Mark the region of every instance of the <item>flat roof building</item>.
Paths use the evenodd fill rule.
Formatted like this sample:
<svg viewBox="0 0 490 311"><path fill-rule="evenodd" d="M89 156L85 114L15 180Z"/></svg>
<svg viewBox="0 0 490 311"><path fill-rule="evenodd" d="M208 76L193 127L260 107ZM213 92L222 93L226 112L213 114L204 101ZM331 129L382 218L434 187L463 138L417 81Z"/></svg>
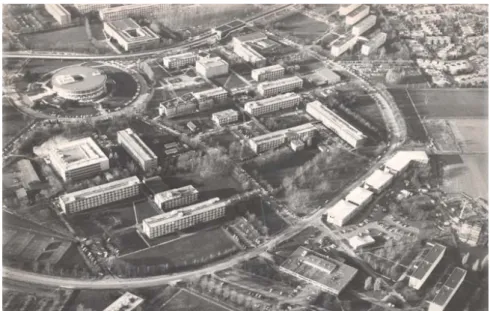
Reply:
<svg viewBox="0 0 490 311"><path fill-rule="evenodd" d="M316 119L320 121L329 129L335 133L341 138L345 141L352 146L356 148L360 146L365 142L366 136L360 131L351 125L327 107L318 101L314 101L306 104L306 111Z"/></svg>
<svg viewBox="0 0 490 311"><path fill-rule="evenodd" d="M345 198L345 200L358 206L361 208L365 207L373 198L373 192L370 191L361 187L355 187Z"/></svg>
<svg viewBox="0 0 490 311"><path fill-rule="evenodd" d="M94 11L98 11L102 9L108 8L112 5L108 4L94 3L76 3L78 4L74 4L75 8L79 11L80 14L85 14Z"/></svg>
<svg viewBox="0 0 490 311"><path fill-rule="evenodd" d="M126 129L117 132L117 138L118 142L128 153L137 163L145 172L154 169L158 166L158 158L155 153L151 150L131 128Z"/></svg>
<svg viewBox="0 0 490 311"><path fill-rule="evenodd" d="M261 100L248 102L244 106L244 110L248 113L254 116L258 116L264 114L280 110L294 107L298 105L301 101L301 95L294 93L288 93L284 94L281 94L273 97L267 98Z"/></svg>
<svg viewBox="0 0 490 311"><path fill-rule="evenodd" d="M143 27L139 25L131 18L130 18L106 22L104 22L104 32L110 37L116 40L119 45L126 51L129 51L146 48L156 47L160 41L160 37L154 33L151 29L145 26Z"/></svg>
<svg viewBox="0 0 490 311"><path fill-rule="evenodd" d="M257 153L260 153L280 146L288 141L290 141L298 139L302 140L306 140L313 136L317 129L312 123L305 124L290 128L273 132L255 137L249 139L249 144L253 151Z"/></svg>
<svg viewBox="0 0 490 311"><path fill-rule="evenodd" d="M238 121L239 115L238 111L232 109L228 109L223 111L217 112L212 114L212 121L216 123L216 125L221 126Z"/></svg>
<svg viewBox="0 0 490 311"><path fill-rule="evenodd" d="M170 212L157 215L143 220L142 223L143 233L151 239L168 234L173 232L191 227L197 224L210 221L224 216L226 209L226 201L220 201L220 199L216 197L203 202L198 203L176 210Z"/></svg>
<svg viewBox="0 0 490 311"><path fill-rule="evenodd" d="M135 295L129 292L126 292L121 296L119 298L106 308L102 311L122 311L120 310L129 311L140 311L142 310L141 306L144 301L141 297Z"/></svg>
<svg viewBox="0 0 490 311"><path fill-rule="evenodd" d="M284 262L278 269L317 287L324 291L334 295L339 295L355 277L358 270L340 261L327 256L321 255L315 252L300 246Z"/></svg>
<svg viewBox="0 0 490 311"><path fill-rule="evenodd" d="M66 25L71 23L71 14L60 4L44 4L45 8L48 13L61 25Z"/></svg>
<svg viewBox="0 0 490 311"><path fill-rule="evenodd" d="M196 72L201 75L205 77L210 78L227 74L229 69L229 64L225 61L219 57L213 57L211 58L205 57L199 59L196 63Z"/></svg>
<svg viewBox="0 0 490 311"><path fill-rule="evenodd" d="M163 65L167 68L171 69L180 67L191 64L195 64L199 56L192 52L189 52L185 53L168 56L163 57Z"/></svg>
<svg viewBox="0 0 490 311"><path fill-rule="evenodd" d="M369 16L365 18L353 26L352 31L353 34L359 36L361 35L373 27L376 23L376 15L369 15Z"/></svg>
<svg viewBox="0 0 490 311"><path fill-rule="evenodd" d="M252 79L258 82L274 80L279 79L284 77L285 69L283 66L279 65L272 65L274 66L270 66L254 69L251 71L251 75Z"/></svg>
<svg viewBox="0 0 490 311"><path fill-rule="evenodd" d="M344 226L347 222L353 218L358 210L360 209L359 206L344 200L340 200L326 212L327 216L327 222L331 223L340 227Z"/></svg>
<svg viewBox="0 0 490 311"><path fill-rule="evenodd" d="M172 5L170 4L127 4L125 5L105 8L100 10L99 14L102 21L107 21L123 19L127 18L131 16L144 16L149 18L159 16L170 9Z"/></svg>
<svg viewBox="0 0 490 311"><path fill-rule="evenodd" d="M303 81L300 77L294 76L290 77L272 81L262 82L258 84L257 89L258 93L263 96L273 96L282 93L290 92L303 87Z"/></svg>
<svg viewBox="0 0 490 311"><path fill-rule="evenodd" d="M197 201L198 197L198 191L192 185L188 185L183 187L172 189L159 193L154 196L154 201L162 210L167 211L173 209L193 203Z"/></svg>
<svg viewBox="0 0 490 311"><path fill-rule="evenodd" d="M347 51L353 48L357 42L358 37L352 33L348 33L345 37L339 39L332 43L331 50L331 52L332 56L337 57L341 55Z"/></svg>
<svg viewBox="0 0 490 311"><path fill-rule="evenodd" d="M140 192L140 180L135 176L119 180L93 187L80 190L62 195L59 198L59 202L62 209L65 214L69 214L85 210L132 197L138 195Z"/></svg>
<svg viewBox="0 0 490 311"><path fill-rule="evenodd" d="M91 67L75 65L63 68L52 75L51 82L53 91L60 97L73 100L92 100L97 98L106 93L106 88L107 76L101 71Z"/></svg>
<svg viewBox="0 0 490 311"><path fill-rule="evenodd" d="M246 43L241 43L243 44L234 44L234 50L233 48L234 53L240 57L245 61L251 64L252 66L260 68L266 65L266 58L259 53Z"/></svg>
<svg viewBox="0 0 490 311"><path fill-rule="evenodd" d="M235 37L234 36L232 41L233 45L238 45L246 43L251 43L265 40L269 37L263 33L259 32L254 32L252 33L240 36Z"/></svg>
<svg viewBox="0 0 490 311"><path fill-rule="evenodd" d="M435 298L431 301L429 301L429 306L428 311L444 311L460 287L464 280L467 273L467 271L459 267L455 267L449 277L441 288L437 292Z"/></svg>
<svg viewBox="0 0 490 311"><path fill-rule="evenodd" d="M419 260L413 267L414 271L409 275L409 286L413 288L418 290L421 288L432 272L442 259L446 250L446 247L440 244L436 243L429 249L425 249L421 255Z"/></svg>
<svg viewBox="0 0 490 311"><path fill-rule="evenodd" d="M430 161L425 151L399 151L385 163L385 169L394 174L398 174L403 171L408 167L411 162L414 162L422 164L426 164Z"/></svg>
<svg viewBox="0 0 490 311"><path fill-rule="evenodd" d="M365 235L361 237L360 237L357 235L354 236L348 240L350 246L355 250L357 250L366 246L368 246L374 244L375 242L374 238L369 235Z"/></svg>
<svg viewBox="0 0 490 311"><path fill-rule="evenodd" d="M341 5L339 9L339 15L341 16L345 16L350 13L362 5L360 4L343 4L345 5Z"/></svg>
<svg viewBox="0 0 490 311"><path fill-rule="evenodd" d="M54 169L64 181L73 180L77 180L91 177L101 172L109 169L109 160L92 138L87 137L62 144L49 153L49 159Z"/></svg>
<svg viewBox="0 0 490 311"><path fill-rule="evenodd" d="M164 103L160 103L159 108L159 112L160 116L165 115L170 118L183 115L190 114L197 112L198 106L198 102L192 100L186 101L179 98L170 100Z"/></svg>
<svg viewBox="0 0 490 311"><path fill-rule="evenodd" d="M393 175L387 172L385 172L381 170L375 170L364 182L365 185L369 187L369 189L370 189L376 193L380 193L382 191L388 186L390 185L394 177Z"/></svg>
<svg viewBox="0 0 490 311"><path fill-rule="evenodd" d="M377 34L361 47L361 53L366 56L377 50L380 47L386 42L387 34L383 32L381 32Z"/></svg>
<svg viewBox="0 0 490 311"><path fill-rule="evenodd" d="M341 81L341 77L333 71L328 68L324 67L315 71L315 72L307 76L306 78L309 82L314 84L317 86L328 84L326 85L332 85L340 82Z"/></svg>
<svg viewBox="0 0 490 311"><path fill-rule="evenodd" d="M226 99L228 95L228 92L222 87L217 87L215 88L199 92L192 92L192 96L197 100L199 104L199 108L202 109L201 105L207 102L211 101L211 105L216 104L223 103Z"/></svg>
<svg viewBox="0 0 490 311"><path fill-rule="evenodd" d="M370 7L367 5L361 5L346 15L345 21L346 25L353 25L369 15Z"/></svg>
<svg viewBox="0 0 490 311"><path fill-rule="evenodd" d="M21 173L23 187L28 190L32 190L40 185L41 182L39 177L37 173L30 160L24 159L22 159L17 162L17 166Z"/></svg>

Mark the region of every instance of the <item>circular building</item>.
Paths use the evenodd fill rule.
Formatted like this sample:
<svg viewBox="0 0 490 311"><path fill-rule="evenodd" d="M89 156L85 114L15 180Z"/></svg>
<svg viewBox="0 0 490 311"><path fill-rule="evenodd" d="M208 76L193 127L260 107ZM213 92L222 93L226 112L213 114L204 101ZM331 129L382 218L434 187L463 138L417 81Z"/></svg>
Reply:
<svg viewBox="0 0 490 311"><path fill-rule="evenodd" d="M106 84L107 76L100 71L94 68L79 66L72 66L60 70L54 74L51 80L53 91L57 93L61 97L74 100L90 100L98 97L106 92Z"/></svg>

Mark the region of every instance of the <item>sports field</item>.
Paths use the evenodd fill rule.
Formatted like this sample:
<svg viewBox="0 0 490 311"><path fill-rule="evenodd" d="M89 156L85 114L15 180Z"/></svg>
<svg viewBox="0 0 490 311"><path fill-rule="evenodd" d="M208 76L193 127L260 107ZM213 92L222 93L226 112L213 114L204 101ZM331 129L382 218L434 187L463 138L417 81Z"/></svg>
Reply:
<svg viewBox="0 0 490 311"><path fill-rule="evenodd" d="M226 311L231 310L210 300L197 295L186 290L182 290L175 295L167 302L166 302L161 310L166 311Z"/></svg>
<svg viewBox="0 0 490 311"><path fill-rule="evenodd" d="M488 153L488 120L484 119L452 119L448 121L450 125L452 132L462 153Z"/></svg>
<svg viewBox="0 0 490 311"><path fill-rule="evenodd" d="M297 13L279 21L281 25L279 29L281 32L285 32L291 35L301 39L316 39L329 29L329 26L326 24L315 20L301 13Z"/></svg>
<svg viewBox="0 0 490 311"><path fill-rule="evenodd" d="M449 193L464 192L475 198L481 197L488 200L488 156L485 154L480 154L478 155L462 155L461 157L464 163L445 167L444 172L444 178L443 189Z"/></svg>

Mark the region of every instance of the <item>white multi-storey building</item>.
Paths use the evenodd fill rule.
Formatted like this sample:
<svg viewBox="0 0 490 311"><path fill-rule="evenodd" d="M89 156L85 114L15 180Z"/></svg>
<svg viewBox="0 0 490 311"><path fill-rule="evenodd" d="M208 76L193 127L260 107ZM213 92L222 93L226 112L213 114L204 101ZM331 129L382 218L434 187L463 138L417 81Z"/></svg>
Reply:
<svg viewBox="0 0 490 311"><path fill-rule="evenodd" d="M346 121L336 114L334 112L318 101L307 103L306 107L306 111L315 118L320 121L328 128L334 132L340 137L352 146L356 148L363 144L366 138L366 136L360 131L355 128Z"/></svg>
<svg viewBox="0 0 490 311"><path fill-rule="evenodd" d="M189 64L193 64L197 61L198 57L195 53L191 52L186 52L188 53L185 53L163 57L163 63L165 67L170 69L184 66Z"/></svg>
<svg viewBox="0 0 490 311"><path fill-rule="evenodd" d="M252 43L262 41L267 39L267 36L263 33L259 32L256 32L248 34L242 36L234 37L233 38L232 43L235 47L235 45L240 45L246 43Z"/></svg>
<svg viewBox="0 0 490 311"><path fill-rule="evenodd" d="M145 235L151 239L191 227L197 224L211 221L224 216L226 209L226 201L221 201L217 197L212 199L185 207L180 209L165 213L142 220L142 230Z"/></svg>
<svg viewBox="0 0 490 311"><path fill-rule="evenodd" d="M359 36L373 27L376 23L376 15L369 15L369 16L362 20L358 23L353 26L352 30L352 34Z"/></svg>
<svg viewBox="0 0 490 311"><path fill-rule="evenodd" d="M110 4L93 3L77 3L79 4L74 4L75 8L79 11L80 14L85 14L94 11L98 11L102 9L109 8L110 6Z"/></svg>
<svg viewBox="0 0 490 311"><path fill-rule="evenodd" d="M272 81L263 82L258 84L257 89L258 93L263 96L267 97L276 95L281 93L285 93L293 91L297 89L302 88L303 84L303 80L300 77L295 76Z"/></svg>
<svg viewBox="0 0 490 311"><path fill-rule="evenodd" d="M91 137L85 138L65 143L50 151L49 155L49 159L54 169L64 181L81 179L91 177L101 172L109 169L109 159Z"/></svg>
<svg viewBox="0 0 490 311"><path fill-rule="evenodd" d="M236 110L230 109L218 112L212 114L212 121L216 123L219 127L220 126L238 121L239 114Z"/></svg>
<svg viewBox="0 0 490 311"><path fill-rule="evenodd" d="M48 13L61 25L71 24L71 14L60 4L45 4L45 8Z"/></svg>
<svg viewBox="0 0 490 311"><path fill-rule="evenodd" d="M193 97L197 100L199 109L204 110L211 108L215 105L223 104L227 98L228 93L225 89L221 87L217 87L212 89L199 92L192 92Z"/></svg>
<svg viewBox="0 0 490 311"><path fill-rule="evenodd" d="M332 44L331 48L331 52L332 56L337 57L341 55L347 51L348 50L352 49L355 45L357 41L358 37L355 35L351 34L347 34L346 36L337 40Z"/></svg>
<svg viewBox="0 0 490 311"><path fill-rule="evenodd" d="M285 94L281 94L273 97L267 98L261 100L248 102L244 106L244 110L248 113L254 116L258 116L264 114L276 111L283 109L291 108L298 105L301 101L301 96L295 93L287 93Z"/></svg>
<svg viewBox="0 0 490 311"><path fill-rule="evenodd" d="M290 128L273 132L259 136L249 139L249 144L253 151L257 153L263 152L280 146L289 140L291 141L299 139L301 140L305 140L313 136L317 129L312 123L305 124Z"/></svg>
<svg viewBox="0 0 490 311"><path fill-rule="evenodd" d="M345 21L346 25L353 25L355 24L364 18L369 15L370 7L367 5L361 5L361 6L352 11L346 16Z"/></svg>
<svg viewBox="0 0 490 311"><path fill-rule="evenodd" d="M110 305L103 310L104 311L142 311L141 305L143 304L144 300L144 299L129 292L126 292Z"/></svg>
<svg viewBox="0 0 490 311"><path fill-rule="evenodd" d="M245 43L241 44L234 44L234 50L233 48L234 53L238 55L240 57L247 62L248 62L255 67L262 67L266 65L266 58L252 48L252 47Z"/></svg>
<svg viewBox="0 0 490 311"><path fill-rule="evenodd" d="M386 42L387 34L383 32L381 32L377 34L366 43L362 46L361 51L362 54L367 56L368 55L375 51L380 47Z"/></svg>
<svg viewBox="0 0 490 311"><path fill-rule="evenodd" d="M62 209L65 214L69 214L74 213L92 208L126 199L140 194L140 180L135 176L120 180L85 189L78 191L65 194L59 197L59 202Z"/></svg>
<svg viewBox="0 0 490 311"><path fill-rule="evenodd" d="M209 58L205 57L199 59L196 63L196 72L205 77L210 78L227 74L229 69L229 64L225 61L219 57L215 57Z"/></svg>
<svg viewBox="0 0 490 311"><path fill-rule="evenodd" d="M346 5L341 5L339 9L339 15L341 16L345 16L347 15L362 5L360 4L344 4Z"/></svg>
<svg viewBox="0 0 490 311"><path fill-rule="evenodd" d="M420 259L416 264L414 271L409 275L409 286L415 289L419 290L442 259L446 251L446 247L438 243L432 245L431 249L424 248L423 253Z"/></svg>
<svg viewBox="0 0 490 311"><path fill-rule="evenodd" d="M144 171L148 171L154 169L158 166L158 158L155 154L141 139L132 129L128 128L117 132L117 138L118 142L128 153L137 163Z"/></svg>
<svg viewBox="0 0 490 311"><path fill-rule="evenodd" d="M118 44L126 51L156 47L160 41L160 37L153 32L150 28L140 26L131 18L105 22L104 23L104 30L107 35L117 41Z"/></svg>
<svg viewBox="0 0 490 311"><path fill-rule="evenodd" d="M198 190L194 188L191 184L180 188L171 189L157 194L153 197L155 202L161 209L166 211L190 204L196 202L198 198Z"/></svg>
<svg viewBox="0 0 490 311"><path fill-rule="evenodd" d="M169 10L172 4L131 4L125 5L105 8L100 10L99 14L102 21L108 21L129 18L127 17L134 16L144 16L149 18L158 16Z"/></svg>
<svg viewBox="0 0 490 311"><path fill-rule="evenodd" d="M283 66L279 65L272 65L274 66L270 66L256 69L252 70L251 75L252 79L258 82L273 80L279 79L284 77L285 69Z"/></svg>

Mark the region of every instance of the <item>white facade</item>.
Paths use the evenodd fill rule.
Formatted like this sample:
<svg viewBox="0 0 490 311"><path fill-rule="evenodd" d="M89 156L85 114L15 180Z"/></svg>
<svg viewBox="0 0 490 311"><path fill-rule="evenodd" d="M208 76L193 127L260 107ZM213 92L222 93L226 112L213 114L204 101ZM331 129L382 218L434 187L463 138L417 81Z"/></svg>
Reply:
<svg viewBox="0 0 490 311"><path fill-rule="evenodd" d="M355 187L345 198L346 201L354 204L362 208L369 204L372 201L373 197L373 192L370 191L361 187Z"/></svg>
<svg viewBox="0 0 490 311"><path fill-rule="evenodd" d="M352 34L359 36L373 27L376 23L376 15L369 15L369 16L362 20L358 23L353 26L352 30Z"/></svg>
<svg viewBox="0 0 490 311"><path fill-rule="evenodd" d="M357 8L348 14L347 15L345 21L346 25L353 25L355 24L364 18L369 15L370 7L367 5L361 5L361 6Z"/></svg>
<svg viewBox="0 0 490 311"><path fill-rule="evenodd" d="M76 7L80 14L84 14L88 13L92 11L98 11L102 9L109 8L110 6L110 4L90 3L77 3L79 4L75 4L74 3L75 9Z"/></svg>
<svg viewBox="0 0 490 311"><path fill-rule="evenodd" d="M262 67L266 65L266 58L256 51L251 47L245 43L243 44L235 44L234 47L234 53L236 54L244 60L249 63L256 67Z"/></svg>
<svg viewBox="0 0 490 311"><path fill-rule="evenodd" d="M374 238L369 235L367 235L360 237L357 235L354 236L348 240L350 246L355 250L357 250L363 247L371 245L375 243L375 242Z"/></svg>
<svg viewBox="0 0 490 311"><path fill-rule="evenodd" d="M310 123L302 125L266 134L249 139L249 144L253 151L257 153L263 152L280 146L286 142L289 136L293 140L298 139L305 140L313 136L316 131L316 127Z"/></svg>
<svg viewBox="0 0 490 311"><path fill-rule="evenodd" d="M48 13L61 25L66 25L71 23L71 14L60 4L45 4L45 8Z"/></svg>
<svg viewBox="0 0 490 311"><path fill-rule="evenodd" d="M203 58L199 59L196 63L196 72L201 75L205 77L210 78L227 74L229 70L229 64L225 61L219 57L214 57L212 58Z"/></svg>
<svg viewBox="0 0 490 311"><path fill-rule="evenodd" d="M360 208L356 205L351 203L344 200L340 200L332 207L327 211L327 222L335 225L341 227L345 225L348 221L352 219Z"/></svg>
<svg viewBox="0 0 490 311"><path fill-rule="evenodd" d="M382 191L391 184L392 181L394 177L392 174L380 170L376 170L365 180L364 184L370 189L376 193L380 193Z"/></svg>
<svg viewBox="0 0 490 311"><path fill-rule="evenodd" d="M168 210L187 205L191 204L197 201L198 197L198 190L194 188L191 184L183 187L172 189L159 193L154 196L154 202L163 210Z"/></svg>
<svg viewBox="0 0 490 311"><path fill-rule="evenodd" d="M357 42L358 37L352 34L348 34L346 37L342 38L339 39L332 44L331 48L331 52L332 56L337 57L341 55L347 51L353 48Z"/></svg>
<svg viewBox="0 0 490 311"><path fill-rule="evenodd" d="M175 55L167 56L163 57L163 63L165 67L170 69L184 66L189 64L193 64L197 61L198 57L195 53L191 52L187 52L189 53L184 53Z"/></svg>
<svg viewBox="0 0 490 311"><path fill-rule="evenodd" d="M375 51L380 47L386 42L387 34L383 32L381 32L376 35L370 40L362 46L361 51L362 54L367 56L368 55Z"/></svg>
<svg viewBox="0 0 490 311"><path fill-rule="evenodd" d="M263 96L273 96L281 93L285 93L293 91L296 89L302 88L303 84L303 80L300 77L295 76L272 81L263 82L257 85L257 89L258 93Z"/></svg>
<svg viewBox="0 0 490 311"><path fill-rule="evenodd" d="M272 97L256 101L248 102L244 105L244 110L248 113L254 116L258 116L264 114L276 111L283 109L291 108L298 105L301 101L301 96L295 93L285 93L287 94L282 94Z"/></svg>
<svg viewBox="0 0 490 311"><path fill-rule="evenodd" d="M238 121L239 113L235 110L231 109L230 109L218 112L212 114L212 121L216 123L219 127L220 126Z"/></svg>
<svg viewBox="0 0 490 311"><path fill-rule="evenodd" d="M99 14L102 21L125 19L131 16L136 16L155 17L160 15L167 11L171 8L172 4L129 4L115 7L111 7L100 10Z"/></svg>
<svg viewBox="0 0 490 311"><path fill-rule="evenodd" d="M126 51L145 48L149 48L157 46L160 41L160 37L153 32L150 28L139 26L135 21L130 18L126 19L107 22L104 22L104 30L107 35L117 41L118 44Z"/></svg>
<svg viewBox="0 0 490 311"><path fill-rule="evenodd" d="M102 311L122 311L120 310L129 311L137 311L141 310L141 306L144 301L144 299L129 292L126 292L120 297L110 305Z"/></svg>
<svg viewBox="0 0 490 311"><path fill-rule="evenodd" d="M346 5L341 5L339 9L339 15L341 16L345 16L350 13L354 10L361 6L361 4L344 4Z"/></svg>
<svg viewBox="0 0 490 311"><path fill-rule="evenodd" d="M279 79L284 77L285 68L283 66L279 65L272 65L274 66L270 66L256 69L252 70L251 75L252 79L258 82L273 80Z"/></svg>
<svg viewBox="0 0 490 311"><path fill-rule="evenodd" d="M421 288L430 275L442 259L446 251L446 247L440 244L436 243L423 255L413 268L415 269L409 277L409 286L417 290Z"/></svg>
<svg viewBox="0 0 490 311"><path fill-rule="evenodd" d="M429 160L426 151L399 151L385 163L385 169L394 174L398 174L406 169L412 161L422 164L428 164Z"/></svg>
<svg viewBox="0 0 490 311"><path fill-rule="evenodd" d="M117 138L118 142L128 153L144 171L148 171L154 169L158 166L158 158L155 154L141 139L132 129L128 128L127 129L117 132Z"/></svg>

